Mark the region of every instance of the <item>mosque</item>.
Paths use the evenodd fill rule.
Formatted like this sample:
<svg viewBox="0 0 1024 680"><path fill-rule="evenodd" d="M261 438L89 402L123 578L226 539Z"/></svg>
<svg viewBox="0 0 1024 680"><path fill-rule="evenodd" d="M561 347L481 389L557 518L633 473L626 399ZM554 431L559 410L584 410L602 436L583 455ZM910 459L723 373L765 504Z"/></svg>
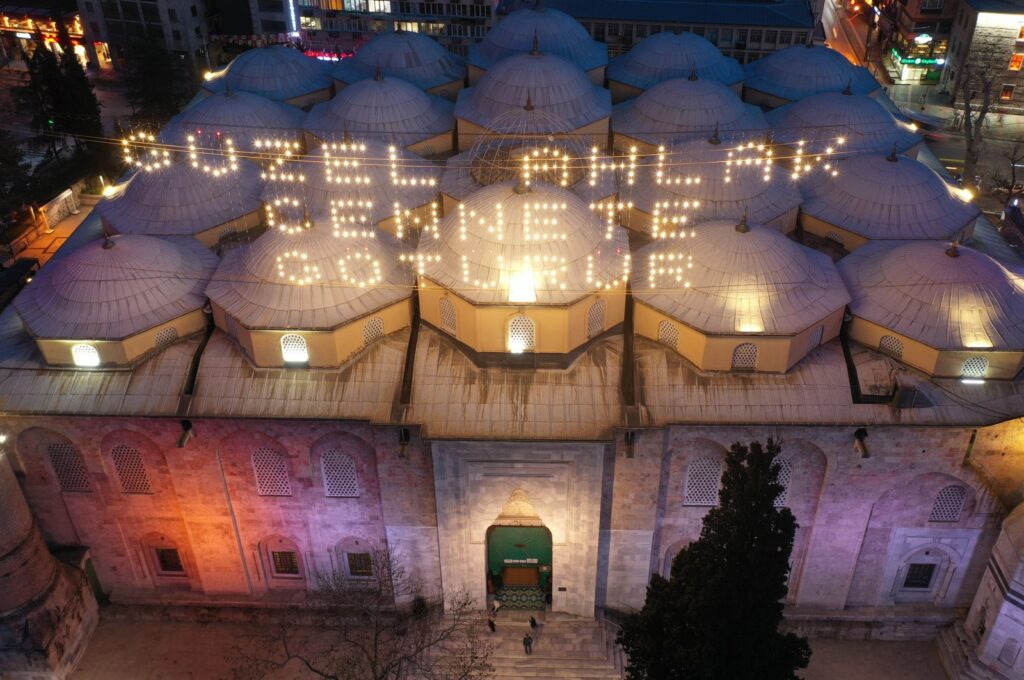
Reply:
<svg viewBox="0 0 1024 680"><path fill-rule="evenodd" d="M463 61L420 33L379 34L351 59L330 66L283 47L252 49L210 78L201 93L160 131L139 131L122 143L129 168L76 235L0 315L0 666L15 677L65 677L79 658L97 619L97 599L126 605L298 607L320 571L335 570L348 579L373 578L372 550L387 547L433 596L457 593L589 619L641 606L648 580L700 533L702 516L717 502L724 455L733 441L780 439L783 497L799 521L786 604L787 625L806 634L881 639L938 639L943 663L956 678L1024 678L1024 381L1024 282L1021 265L866 72L824 46L794 46L742 67L696 34L660 33L613 60L566 14L538 7L510 13Z"/></svg>

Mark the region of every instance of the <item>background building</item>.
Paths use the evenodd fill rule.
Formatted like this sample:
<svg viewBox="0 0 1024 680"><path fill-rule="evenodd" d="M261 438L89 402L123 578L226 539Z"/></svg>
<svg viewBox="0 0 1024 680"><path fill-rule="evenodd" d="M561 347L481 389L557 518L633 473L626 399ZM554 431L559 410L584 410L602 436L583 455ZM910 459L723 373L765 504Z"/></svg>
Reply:
<svg viewBox="0 0 1024 680"><path fill-rule="evenodd" d="M101 66L108 63L116 69L124 66L124 49L134 41L143 41L161 46L185 59L198 69L207 68L207 42L210 34L209 23L210 6L203 0L78 0L78 7L84 32L85 43L90 59Z"/></svg>
<svg viewBox="0 0 1024 680"><path fill-rule="evenodd" d="M992 110L1019 113L1024 107L1024 91L1021 74L1024 63L1024 3L1011 0L963 0L954 22L946 70L943 77L943 85L959 98L959 83L966 65L970 65L975 71L994 81Z"/></svg>

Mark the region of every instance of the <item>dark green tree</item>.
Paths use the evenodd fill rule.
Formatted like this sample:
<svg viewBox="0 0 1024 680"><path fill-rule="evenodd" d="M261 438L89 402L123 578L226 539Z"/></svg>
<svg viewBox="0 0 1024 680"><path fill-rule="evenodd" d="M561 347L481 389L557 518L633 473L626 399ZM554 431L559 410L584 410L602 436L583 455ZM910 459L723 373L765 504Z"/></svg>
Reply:
<svg viewBox="0 0 1024 680"><path fill-rule="evenodd" d="M618 641L629 656L628 677L634 680L795 680L795 670L807 667L811 653L806 639L780 632L789 563L797 523L789 509L774 506L783 488L778 479L780 446L769 438L766 447L755 441L748 446L736 443L727 454L719 505L706 514L700 539L683 549L673 562L670 579L652 575L643 609L625 619Z"/></svg>
<svg viewBox="0 0 1024 680"><path fill-rule="evenodd" d="M135 42L128 49L127 97L134 109L136 122L153 129L162 125L181 110L195 92L194 77L188 64L180 57L169 52L160 45L152 42Z"/></svg>
<svg viewBox="0 0 1024 680"><path fill-rule="evenodd" d="M28 198L31 180L28 163L24 159L23 149L8 130L0 129L0 225L9 219L11 211L20 207Z"/></svg>
<svg viewBox="0 0 1024 680"><path fill-rule="evenodd" d="M59 62L60 87L54 94L55 128L58 132L72 136L75 140L77 150L81 151L91 146L96 147L103 132L99 102L82 66L74 52L70 39L62 23L58 39L63 49Z"/></svg>
<svg viewBox="0 0 1024 680"><path fill-rule="evenodd" d="M57 151L58 135L56 131L56 103L61 84L60 64L55 54L50 50L45 48L42 34L37 31L36 39L38 46L30 57L23 52L23 59L26 64L29 76L27 83L22 90L22 97L27 104L31 113L31 122L33 130L41 137L45 138L54 159L60 162Z"/></svg>

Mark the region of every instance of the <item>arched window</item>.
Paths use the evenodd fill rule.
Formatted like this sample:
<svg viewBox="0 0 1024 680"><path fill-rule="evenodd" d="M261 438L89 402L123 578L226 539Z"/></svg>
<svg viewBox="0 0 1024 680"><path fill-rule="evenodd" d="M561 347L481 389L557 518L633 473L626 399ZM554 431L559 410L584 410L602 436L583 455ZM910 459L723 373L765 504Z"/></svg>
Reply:
<svg viewBox="0 0 1024 680"><path fill-rule="evenodd" d="M340 573L348 578L362 580L374 578L376 572L372 544L364 539L350 537L340 540L336 547L336 552Z"/></svg>
<svg viewBox="0 0 1024 680"><path fill-rule="evenodd" d="M988 371L989 363L988 358L977 356L967 358L964 362L961 369L961 377L979 379L985 377Z"/></svg>
<svg viewBox="0 0 1024 680"><path fill-rule="evenodd" d="M178 338L177 330L173 327L168 327L158 331L155 335L155 346L158 348L169 345L175 342Z"/></svg>
<svg viewBox="0 0 1024 680"><path fill-rule="evenodd" d="M124 444L117 444L111 450L111 457L120 482L123 494L153 494L152 490L140 452L135 447Z"/></svg>
<svg viewBox="0 0 1024 680"><path fill-rule="evenodd" d="M330 448L323 452L321 459L321 465L326 497L359 497L359 487L356 466L351 456L336 448Z"/></svg>
<svg viewBox="0 0 1024 680"><path fill-rule="evenodd" d="M288 334L281 337L280 343L284 362L289 363L304 363L308 362L309 356L306 340L303 336L295 334Z"/></svg>
<svg viewBox="0 0 1024 680"><path fill-rule="evenodd" d="M658 329L658 341L678 351L678 330L674 324L666 320L662 320L659 324Z"/></svg>
<svg viewBox="0 0 1024 680"><path fill-rule="evenodd" d="M705 458L692 461L687 467L682 504L690 506L714 506L718 504L722 472L721 461L716 459Z"/></svg>
<svg viewBox="0 0 1024 680"><path fill-rule="evenodd" d="M385 333L384 324L382 319L378 317L374 317L366 323L363 330L364 346L370 344L379 339L384 337Z"/></svg>
<svg viewBox="0 0 1024 680"><path fill-rule="evenodd" d="M79 451L71 444L64 442L56 442L48 445L47 450L49 458L62 492L92 492L86 467Z"/></svg>
<svg viewBox="0 0 1024 680"><path fill-rule="evenodd" d="M776 459L779 465L779 469L778 478L779 482L782 486L782 490L775 502L775 507L782 507L786 505L790 485L792 481L793 473L793 462L789 459L783 458L781 459Z"/></svg>
<svg viewBox="0 0 1024 680"><path fill-rule="evenodd" d="M287 538L275 537L266 541L263 545L271 586L278 586L291 587L287 584L291 581L292 587L304 579L304 566L301 554L295 542Z"/></svg>
<svg viewBox="0 0 1024 680"><path fill-rule="evenodd" d="M187 577L187 571L183 556L176 542L163 535L152 534L143 538L144 550L149 553L150 562L157 581L165 583L179 583L182 579Z"/></svg>
<svg viewBox="0 0 1024 680"><path fill-rule="evenodd" d="M536 342L536 337L535 324L533 320L523 315L516 315L509 321L507 341L508 351L515 354L534 350Z"/></svg>
<svg viewBox="0 0 1024 680"><path fill-rule="evenodd" d="M442 297L439 304L440 308L440 312L441 326L444 331L454 336L457 336L457 313L455 305L446 297Z"/></svg>
<svg viewBox="0 0 1024 680"><path fill-rule="evenodd" d="M100 359L98 351L94 346L86 344L76 344L71 348L72 353L73 363L78 367L95 367L100 365Z"/></svg>
<svg viewBox="0 0 1024 680"><path fill-rule="evenodd" d="M732 357L732 368L735 370L755 370L757 365L758 351L757 346L752 343L744 343L737 346L734 350Z"/></svg>
<svg viewBox="0 0 1024 680"><path fill-rule="evenodd" d="M822 342L824 327L819 324L814 329L809 337L808 346L808 352L812 351L818 347Z"/></svg>
<svg viewBox="0 0 1024 680"><path fill-rule="evenodd" d="M903 344L897 337L885 335L881 338L879 344L879 350L884 353L893 356L894 358L901 359L903 351Z"/></svg>
<svg viewBox="0 0 1024 680"><path fill-rule="evenodd" d="M929 522L959 522L966 498L966 488L962 485L949 485L940 490L935 499L929 518Z"/></svg>
<svg viewBox="0 0 1024 680"><path fill-rule="evenodd" d="M587 335L588 339L592 338L600 334L604 330L606 307L604 300L598 300L590 306L587 316Z"/></svg>
<svg viewBox="0 0 1024 680"><path fill-rule="evenodd" d="M252 462L258 494L262 496L291 496L290 481L287 462L282 454L272 447L264 446L256 449L252 455Z"/></svg>

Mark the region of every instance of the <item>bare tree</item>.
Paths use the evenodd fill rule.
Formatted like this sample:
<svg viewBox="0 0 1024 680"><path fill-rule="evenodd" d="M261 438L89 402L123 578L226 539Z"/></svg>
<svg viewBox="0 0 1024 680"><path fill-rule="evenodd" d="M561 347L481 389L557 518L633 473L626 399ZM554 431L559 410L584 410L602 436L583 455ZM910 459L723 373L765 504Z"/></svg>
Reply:
<svg viewBox="0 0 1024 680"><path fill-rule="evenodd" d="M994 188L994 192L1006 194L1006 201L1024 194L1024 178L1019 168L1024 167L1024 144L1020 141L1014 141L1009 148L1004 148L1000 155L1006 162L1000 168L993 170L990 176Z"/></svg>
<svg viewBox="0 0 1024 680"><path fill-rule="evenodd" d="M354 578L338 570L317 575L317 589L311 593L314 626L282 624L253 636L235 650L236 664L235 677L239 680L263 678L289 665L299 664L313 677L334 680L481 680L491 677L493 669L490 663L491 645L480 634L483 627L473 598L465 593L454 594L444 602L430 601L422 596L419 582L408 574L390 549L370 552L373 576Z"/></svg>
<svg viewBox="0 0 1024 680"><path fill-rule="evenodd" d="M1004 48L1002 37L978 30L974 37L964 61L960 66L955 90L963 107L963 134L965 143L964 184L978 190L977 171L983 147L986 118L1000 94L1001 84L1007 68L1008 54Z"/></svg>

